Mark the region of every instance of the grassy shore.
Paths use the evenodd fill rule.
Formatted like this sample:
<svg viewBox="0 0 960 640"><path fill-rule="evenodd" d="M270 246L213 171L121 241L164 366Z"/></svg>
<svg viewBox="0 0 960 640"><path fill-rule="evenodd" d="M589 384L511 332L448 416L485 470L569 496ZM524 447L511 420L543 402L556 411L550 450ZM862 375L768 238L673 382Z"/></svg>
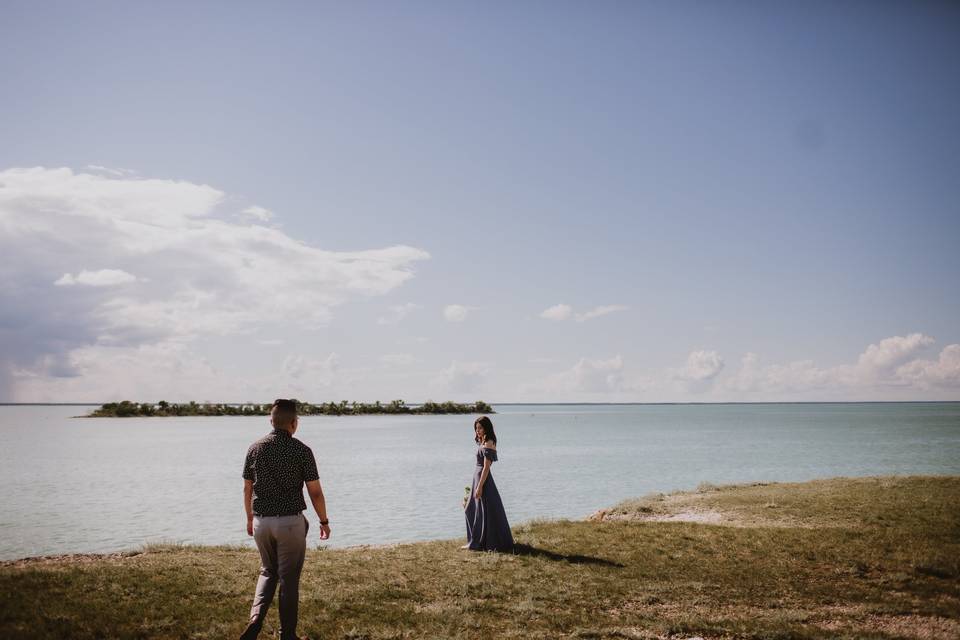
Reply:
<svg viewBox="0 0 960 640"><path fill-rule="evenodd" d="M516 526L517 555L460 552L459 539L386 547L309 551L301 584L301 633L316 638L655 638L700 636L706 638L960 638L960 477L889 477L724 487L702 486L695 492L650 496L599 512L589 521L543 521ZM255 551L241 548L171 546L118 555L25 560L0 564L0 638L231 638L239 635L249 608L258 562ZM276 632L276 609L272 609L262 638Z"/></svg>

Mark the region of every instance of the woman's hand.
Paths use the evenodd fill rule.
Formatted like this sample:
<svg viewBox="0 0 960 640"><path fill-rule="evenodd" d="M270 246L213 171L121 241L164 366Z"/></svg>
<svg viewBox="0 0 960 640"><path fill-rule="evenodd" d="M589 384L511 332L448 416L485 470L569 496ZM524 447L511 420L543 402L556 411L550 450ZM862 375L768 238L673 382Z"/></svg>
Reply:
<svg viewBox="0 0 960 640"><path fill-rule="evenodd" d="M478 485L475 491L474 497L478 500L482 498L483 489L482 485Z"/></svg>

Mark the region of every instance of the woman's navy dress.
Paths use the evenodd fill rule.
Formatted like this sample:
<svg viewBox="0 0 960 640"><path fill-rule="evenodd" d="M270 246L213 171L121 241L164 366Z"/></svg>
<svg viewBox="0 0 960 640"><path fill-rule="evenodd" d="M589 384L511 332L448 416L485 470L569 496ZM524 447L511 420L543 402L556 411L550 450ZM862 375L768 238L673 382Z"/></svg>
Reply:
<svg viewBox="0 0 960 640"><path fill-rule="evenodd" d="M492 463L498 459L496 450L484 447L481 445L476 452L476 464L471 491L471 496L465 509L468 547L472 550L512 551L514 542L502 502L491 472L484 483L482 496L479 500L474 497L483 468L484 458L488 458Z"/></svg>

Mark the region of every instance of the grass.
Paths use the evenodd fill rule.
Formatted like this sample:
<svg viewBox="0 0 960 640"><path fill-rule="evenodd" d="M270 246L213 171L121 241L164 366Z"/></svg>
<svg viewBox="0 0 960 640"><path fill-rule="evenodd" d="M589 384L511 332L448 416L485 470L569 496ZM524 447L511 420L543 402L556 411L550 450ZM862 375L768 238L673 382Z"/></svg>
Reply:
<svg viewBox="0 0 960 640"><path fill-rule="evenodd" d="M597 515L594 521L539 521L516 527L517 555L460 552L458 539L387 547L309 551L301 586L301 633L316 638L382 639L421 638L655 638L700 636L706 638L960 638L960 477L898 477L824 480L806 483L721 487L701 486L697 492L650 496L618 505ZM0 636L4 638L227 638L239 636L248 612L258 566L256 551L233 547L150 546L136 553L9 562L0 565ZM683 521L707 512L719 515L718 524ZM262 638L276 633L276 609L271 610Z"/></svg>

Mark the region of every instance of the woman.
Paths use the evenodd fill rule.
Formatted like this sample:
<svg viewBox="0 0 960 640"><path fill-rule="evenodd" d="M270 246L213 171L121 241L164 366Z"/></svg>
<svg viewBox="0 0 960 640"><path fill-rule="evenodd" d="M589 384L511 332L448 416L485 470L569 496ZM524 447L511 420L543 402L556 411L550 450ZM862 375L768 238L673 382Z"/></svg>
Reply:
<svg viewBox="0 0 960 640"><path fill-rule="evenodd" d="M491 420L484 415L474 422L475 440L478 444L476 455L476 468L474 473L471 493L472 499L467 501L465 512L468 543L461 548L475 550L512 551L514 543L502 502L490 470L492 463L498 459L496 450L497 440Z"/></svg>

